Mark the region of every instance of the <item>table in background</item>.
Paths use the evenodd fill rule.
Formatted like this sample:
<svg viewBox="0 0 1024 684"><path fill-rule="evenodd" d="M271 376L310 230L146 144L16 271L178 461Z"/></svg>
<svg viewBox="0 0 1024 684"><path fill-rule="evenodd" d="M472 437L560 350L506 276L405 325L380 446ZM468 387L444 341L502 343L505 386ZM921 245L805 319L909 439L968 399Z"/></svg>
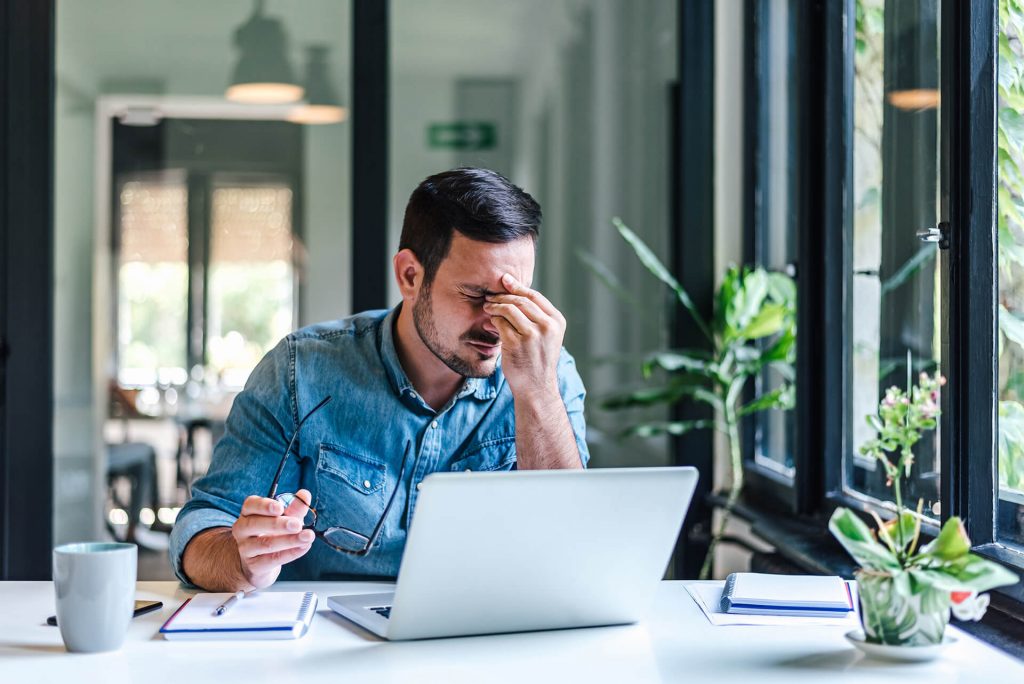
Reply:
<svg viewBox="0 0 1024 684"><path fill-rule="evenodd" d="M271 590L315 590L320 597L319 610L308 635L296 641L241 641L167 642L156 630L189 594L174 582L140 582L136 598L164 600L164 609L135 619L121 651L103 654L68 654L56 628L45 626L45 618L54 612L53 588L50 582L1 582L0 591L0 683L85 682L162 684L246 682L464 682L686 682L827 683L854 682L1024 682L1024 664L956 629L950 628L958 640L940 660L923 664L890 664L866 659L843 639L844 628L716 627L710 625L686 591L684 582L662 582L649 618L639 625L390 643L380 639L332 613L326 604L326 596L383 590L388 586L377 583L278 583Z"/></svg>

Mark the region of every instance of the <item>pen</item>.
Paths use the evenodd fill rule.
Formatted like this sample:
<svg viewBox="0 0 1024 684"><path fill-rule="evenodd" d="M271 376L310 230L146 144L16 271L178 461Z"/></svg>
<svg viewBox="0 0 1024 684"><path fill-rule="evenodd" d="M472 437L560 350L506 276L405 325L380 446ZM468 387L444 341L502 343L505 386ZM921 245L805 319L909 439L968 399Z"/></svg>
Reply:
<svg viewBox="0 0 1024 684"><path fill-rule="evenodd" d="M222 616L232 605L246 596L245 591L238 591L231 596L217 607L214 612L214 616Z"/></svg>

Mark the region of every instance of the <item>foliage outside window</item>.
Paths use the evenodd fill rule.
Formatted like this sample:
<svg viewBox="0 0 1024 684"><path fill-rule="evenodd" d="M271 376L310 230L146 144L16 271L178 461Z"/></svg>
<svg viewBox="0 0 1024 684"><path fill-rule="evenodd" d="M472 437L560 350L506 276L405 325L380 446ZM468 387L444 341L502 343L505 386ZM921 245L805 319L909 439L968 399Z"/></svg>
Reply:
<svg viewBox="0 0 1024 684"><path fill-rule="evenodd" d="M999 0L998 121L998 215L999 349L999 430L998 471L1001 498L1024 504L1024 43L1024 4L1017 0ZM1020 524L1018 520L1014 534L1020 540Z"/></svg>

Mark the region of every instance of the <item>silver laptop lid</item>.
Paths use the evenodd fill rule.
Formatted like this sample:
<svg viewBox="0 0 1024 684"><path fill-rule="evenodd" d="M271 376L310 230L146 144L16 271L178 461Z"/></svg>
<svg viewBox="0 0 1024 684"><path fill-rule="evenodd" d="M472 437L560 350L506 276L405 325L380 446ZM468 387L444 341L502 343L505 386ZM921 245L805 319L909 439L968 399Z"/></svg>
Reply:
<svg viewBox="0 0 1024 684"><path fill-rule="evenodd" d="M436 473L424 479L402 562L388 632L390 640L628 623L635 622L645 613L667 566L698 478L694 468L629 468L580 471L518 471L503 473Z"/></svg>

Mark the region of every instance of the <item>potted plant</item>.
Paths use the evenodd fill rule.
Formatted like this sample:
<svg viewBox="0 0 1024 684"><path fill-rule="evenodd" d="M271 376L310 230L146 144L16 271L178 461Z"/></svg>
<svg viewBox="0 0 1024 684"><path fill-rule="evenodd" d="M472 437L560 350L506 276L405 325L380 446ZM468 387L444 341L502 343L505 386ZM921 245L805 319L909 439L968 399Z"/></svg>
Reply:
<svg viewBox="0 0 1024 684"><path fill-rule="evenodd" d="M910 386L908 357L908 388L889 387L879 404L878 413L866 418L878 436L864 444L859 452L877 460L895 497L896 516L885 523L871 510L878 528L874 531L850 509L840 508L833 513L828 528L860 566L856 573L865 641L892 646L927 646L941 644L951 611L960 619L980 620L988 605L987 590L1017 582L1016 576L1001 566L970 552L971 543L959 517L948 518L933 541L921 546L922 501L914 512L903 507L901 480L911 475L914 459L913 448L924 432L935 428L939 414L939 393L946 380L940 374L921 373L918 385Z"/></svg>
<svg viewBox="0 0 1024 684"><path fill-rule="evenodd" d="M659 383L606 399L601 406L610 410L693 401L711 407L714 416L704 419L646 422L630 427L624 435L647 437L660 434L681 435L694 430L715 429L727 438L731 468L731 483L721 518L712 536L699 578L706 579L710 574L717 545L744 485L739 425L744 417L763 410L791 408L794 402L794 367L796 347L796 287L792 277L760 268L731 267L724 276L715 297L713 317L706 321L682 286L642 240L617 217L612 223L646 269L671 290L677 302L688 314L707 340L706 349L664 349L647 354L642 367L643 378L650 381L655 374ZM579 256L611 290L621 295L626 291L607 268L584 252ZM771 368L779 379L778 386L755 397L748 396L749 381Z"/></svg>

